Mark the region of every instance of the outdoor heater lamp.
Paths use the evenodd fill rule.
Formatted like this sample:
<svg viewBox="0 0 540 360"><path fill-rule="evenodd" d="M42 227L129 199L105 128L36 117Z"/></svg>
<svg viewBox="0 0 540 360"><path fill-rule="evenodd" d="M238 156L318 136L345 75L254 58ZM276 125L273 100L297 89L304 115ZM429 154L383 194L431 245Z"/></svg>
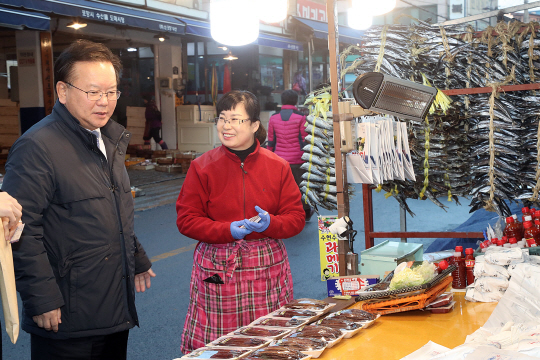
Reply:
<svg viewBox="0 0 540 360"><path fill-rule="evenodd" d="M365 109L373 112L393 115L399 118L421 121L424 120L437 93L437 89L429 86L421 85L411 81L401 79L375 72L368 72L358 76L353 85L353 95L358 104Z"/></svg>

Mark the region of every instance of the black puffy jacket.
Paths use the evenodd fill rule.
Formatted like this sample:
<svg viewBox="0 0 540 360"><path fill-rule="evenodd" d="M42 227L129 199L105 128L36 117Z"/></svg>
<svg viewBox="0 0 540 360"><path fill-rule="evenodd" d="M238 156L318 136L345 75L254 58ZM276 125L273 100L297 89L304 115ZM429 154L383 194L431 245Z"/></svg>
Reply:
<svg viewBox="0 0 540 360"><path fill-rule="evenodd" d="M40 336L58 339L109 334L129 329L138 324L135 304L134 275L148 270L152 266L134 233L134 208L129 179L124 165L125 153L130 137L125 128L111 120L101 130L107 153L107 160L96 145L96 136L85 130L61 103L56 102L52 113L35 125L16 141L9 154L2 188L19 201L23 208L22 222L26 224L20 241L14 245L13 252L17 288L23 302L22 329ZM58 333L39 328L31 317L56 309L61 308L61 322Z"/></svg>

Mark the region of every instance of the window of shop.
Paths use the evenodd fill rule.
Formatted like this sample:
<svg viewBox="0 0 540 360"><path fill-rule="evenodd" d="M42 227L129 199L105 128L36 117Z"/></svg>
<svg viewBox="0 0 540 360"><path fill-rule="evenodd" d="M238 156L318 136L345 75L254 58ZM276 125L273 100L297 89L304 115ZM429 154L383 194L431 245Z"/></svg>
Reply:
<svg viewBox="0 0 540 360"><path fill-rule="evenodd" d="M274 91L280 91L284 90L283 77L283 58L275 56L267 55L259 55L260 73L262 86L271 88Z"/></svg>
<svg viewBox="0 0 540 360"><path fill-rule="evenodd" d="M193 102L200 101L210 101L212 83L217 82L218 93L222 93L223 89L223 84L225 69L225 65L230 62L224 59L228 52L228 49L219 47L216 42L192 42L187 44L188 75L187 84L187 101ZM200 96L205 95L204 99L197 100L195 96L196 94ZM215 66L215 78L213 70ZM208 95L206 90L208 86Z"/></svg>

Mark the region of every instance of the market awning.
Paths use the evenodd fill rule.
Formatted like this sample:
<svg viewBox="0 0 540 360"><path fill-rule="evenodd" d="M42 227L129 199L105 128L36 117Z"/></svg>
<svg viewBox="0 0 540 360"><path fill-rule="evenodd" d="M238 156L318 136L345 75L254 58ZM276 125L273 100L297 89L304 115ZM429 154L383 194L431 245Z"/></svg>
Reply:
<svg viewBox="0 0 540 360"><path fill-rule="evenodd" d="M326 22L322 22L314 20L297 17L292 17L296 20L303 26L310 28L313 32L314 37L319 39L328 40L328 25ZM345 43L352 44L356 44L360 42L364 32L360 30L356 30L346 26L341 25L338 27L339 37L339 41Z"/></svg>
<svg viewBox="0 0 540 360"><path fill-rule="evenodd" d="M253 44L283 49L298 51L303 51L303 44L297 41L283 36L271 35L270 34L260 33L258 39ZM204 37L211 38L210 24L207 22L184 18L178 18L186 24L185 31L186 34L194 35Z"/></svg>
<svg viewBox="0 0 540 360"><path fill-rule="evenodd" d="M14 6L46 13L53 13L59 15L70 17L78 17L84 19L116 25L121 25L177 34L184 34L184 23L171 16L130 7L100 2L84 0L2 0L2 4Z"/></svg>
<svg viewBox="0 0 540 360"><path fill-rule="evenodd" d="M0 27L6 27L13 28L21 30L27 28L36 30L47 31L50 29L50 18L47 16L39 13L24 11L17 9L12 9L8 8L0 7Z"/></svg>

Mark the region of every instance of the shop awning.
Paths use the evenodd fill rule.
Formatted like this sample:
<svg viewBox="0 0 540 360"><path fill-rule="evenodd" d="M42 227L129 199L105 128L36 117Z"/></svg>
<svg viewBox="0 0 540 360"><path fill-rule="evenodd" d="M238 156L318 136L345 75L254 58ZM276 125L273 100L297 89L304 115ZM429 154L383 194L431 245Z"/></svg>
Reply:
<svg viewBox="0 0 540 360"><path fill-rule="evenodd" d="M22 30L26 28L31 29L44 31L48 31L50 28L50 18L47 16L39 13L24 11L17 9L12 9L8 8L0 7L0 27L6 27L18 29Z"/></svg>
<svg viewBox="0 0 540 360"><path fill-rule="evenodd" d="M184 23L171 16L130 7L101 2L84 0L1 0L2 4L7 5L21 7L25 9L39 11L45 13L53 13L59 15L90 20L113 25L121 25L177 34L184 34Z"/></svg>
<svg viewBox="0 0 540 360"><path fill-rule="evenodd" d="M314 20L297 17L292 17L296 20L302 25L300 26L305 26L311 29L315 38L326 40L328 39L328 25L326 22L322 22ZM345 43L352 44L356 44L360 42L363 35L363 31L353 29L349 27L340 25L338 28L339 36L339 41Z"/></svg>
<svg viewBox="0 0 540 360"><path fill-rule="evenodd" d="M253 44L296 51L303 51L303 47L301 43L293 39L281 36L260 33L258 39ZM184 18L178 18L186 24L185 31L186 34L194 35L204 37L211 38L210 24L207 22Z"/></svg>

